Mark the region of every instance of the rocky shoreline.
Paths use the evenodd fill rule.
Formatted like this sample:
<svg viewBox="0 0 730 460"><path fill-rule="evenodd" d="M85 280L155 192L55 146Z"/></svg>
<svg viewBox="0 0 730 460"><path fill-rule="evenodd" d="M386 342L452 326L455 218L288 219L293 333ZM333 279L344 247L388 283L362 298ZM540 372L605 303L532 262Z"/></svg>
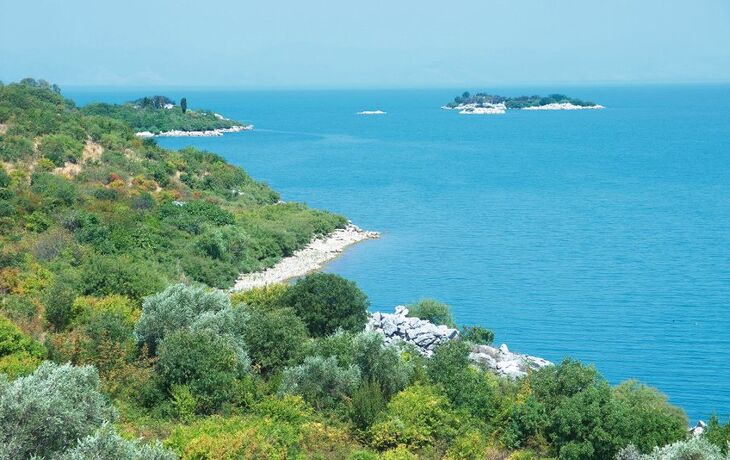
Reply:
<svg viewBox="0 0 730 460"><path fill-rule="evenodd" d="M470 103L468 104L461 104L454 106L442 106L441 108L445 110L456 110L459 114L478 115L504 114L509 110L526 110L530 111L543 110L575 110L604 109L605 107L601 105L594 105L586 106L569 103L554 103L542 105L508 109L504 103L492 104L484 104Z"/></svg>
<svg viewBox="0 0 730 460"><path fill-rule="evenodd" d="M149 131L136 132L135 135L141 138L164 137L217 137L222 136L227 133L232 133L252 130L254 125L238 125L228 128L220 128L211 130L197 131L172 130L155 134Z"/></svg>
<svg viewBox="0 0 730 460"><path fill-rule="evenodd" d="M437 325L425 320L408 316L409 310L404 306L397 306L394 313L375 312L370 316L365 330L381 333L387 345L405 343L414 347L418 352L427 357L432 356L436 346L461 336L458 330L444 325ZM526 375L529 371L552 365L550 361L529 355L511 352L505 343L496 348L488 345L472 344L470 358L476 365L497 375L512 378L518 378Z"/></svg>
<svg viewBox="0 0 730 460"><path fill-rule="evenodd" d="M321 269L324 264L337 257L349 246L365 240L379 238L380 234L376 232L363 230L350 222L345 228L339 229L323 237L314 238L306 247L295 252L292 256L284 258L272 267L260 272L241 274L231 291L243 291L272 284L285 282L291 279L303 276L314 271Z"/></svg>

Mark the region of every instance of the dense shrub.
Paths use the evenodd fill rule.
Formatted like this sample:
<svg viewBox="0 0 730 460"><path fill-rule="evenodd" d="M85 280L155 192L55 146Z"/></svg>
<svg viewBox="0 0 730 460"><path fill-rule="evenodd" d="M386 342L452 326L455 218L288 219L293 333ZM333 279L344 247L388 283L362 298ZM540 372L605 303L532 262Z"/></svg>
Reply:
<svg viewBox="0 0 730 460"><path fill-rule="evenodd" d="M482 344L489 345L493 342L494 338L494 332L481 326L466 326L462 328L462 332L461 336L463 340L476 344Z"/></svg>
<svg viewBox="0 0 730 460"><path fill-rule="evenodd" d="M358 389L353 393L350 408L349 416L355 428L362 431L369 429L379 416L385 409L387 403L380 383L375 381L364 381Z"/></svg>
<svg viewBox="0 0 730 460"><path fill-rule="evenodd" d="M232 304L243 303L251 309L270 310L278 309L283 307L283 300L289 288L286 284L270 284L265 286L235 293L231 297Z"/></svg>
<svg viewBox="0 0 730 460"><path fill-rule="evenodd" d="M383 394L387 398L400 391L410 382L414 369L414 362L406 359L398 347L385 346L382 335L377 333L364 331L355 334L339 330L334 334L314 341L308 348L307 354L327 357L332 356L336 357L340 365L355 365L360 371L364 381L373 382L379 385Z"/></svg>
<svg viewBox="0 0 730 460"><path fill-rule="evenodd" d="M197 411L203 413L211 413L232 397L235 382L240 373L240 358L230 341L210 331L179 331L170 333L159 345L159 359L155 365L161 388L168 392L176 385L186 385L198 403Z"/></svg>
<svg viewBox="0 0 730 460"><path fill-rule="evenodd" d="M408 305L409 312L408 316L427 320L437 325L445 324L450 327L456 327L448 305L444 304L432 299L424 299L415 304Z"/></svg>
<svg viewBox="0 0 730 460"><path fill-rule="evenodd" d="M6 374L10 379L29 374L35 370L40 364L42 360L46 355L45 347L31 338L23 334L18 327L5 317L0 316L0 374Z"/></svg>
<svg viewBox="0 0 730 460"><path fill-rule="evenodd" d="M344 399L351 396L361 382L361 374L358 368L353 365L343 367L339 365L335 357L327 357L316 356L305 358L304 363L298 366L290 367L284 370L280 390L281 394L297 394L302 396L306 401L319 408L331 408Z"/></svg>
<svg viewBox="0 0 730 460"><path fill-rule="evenodd" d="M84 143L65 134L50 134L42 138L39 146L39 150L42 155L53 162L57 166L63 166L65 162L76 163L80 158Z"/></svg>
<svg viewBox="0 0 730 460"><path fill-rule="evenodd" d="M141 301L144 297L160 290L164 285L164 280L153 266L147 263L134 260L124 256L97 256L90 259L81 267L82 291L85 295L101 297L116 294L125 296L136 302Z"/></svg>
<svg viewBox="0 0 730 460"><path fill-rule="evenodd" d="M490 422L499 408L496 401L496 385L495 380L491 375L472 368L469 357L470 347L462 341L454 340L438 345L433 356L427 365L427 372L432 382L440 386L454 406L467 410L471 415L484 422Z"/></svg>
<svg viewBox="0 0 730 460"><path fill-rule="evenodd" d="M115 432L112 426L105 423L101 428L94 433L78 441L77 445L63 453L58 460L99 460L103 459L128 460L174 460L178 457L172 452L162 447L159 441L153 444L147 444L137 441L131 441L123 438Z"/></svg>
<svg viewBox="0 0 730 460"><path fill-rule="evenodd" d="M267 310L263 309L250 309L250 317L245 326L244 338L250 356L254 364L261 372L268 373L278 371L291 364L299 357L304 344L308 337L306 326L298 316L290 309Z"/></svg>
<svg viewBox="0 0 730 460"><path fill-rule="evenodd" d="M5 161L15 161L32 156L33 154L33 145L31 141L24 137L9 135L7 136L0 136L0 160Z"/></svg>
<svg viewBox="0 0 730 460"><path fill-rule="evenodd" d="M365 294L359 289L355 283L333 274L317 273L302 278L285 293L284 304L294 309L298 316L304 320L312 336L319 337L333 333L339 328L349 331L359 331L363 329L367 320L367 310L369 303Z"/></svg>
<svg viewBox="0 0 730 460"><path fill-rule="evenodd" d="M0 377L0 441L0 458L27 458L34 455L50 457L74 446L77 440L91 434L104 422L112 421L115 413L99 390L99 380L96 370L91 366L77 367L69 365L57 365L46 361L34 373L26 377L21 377L9 383Z"/></svg>
<svg viewBox="0 0 730 460"><path fill-rule="evenodd" d="M417 448L428 446L442 445L456 435L456 429L459 423L451 409L447 398L435 387L424 385L414 385L397 394L388 404L386 410L382 415L379 421L371 427L370 432L373 446L379 449L387 449L402 445L411 448Z"/></svg>
<svg viewBox="0 0 730 460"><path fill-rule="evenodd" d="M631 443L644 452L654 448L686 437L687 418L682 411L668 404L665 398L652 389L629 382L614 389L591 367L584 366L574 361L566 360L560 365L541 369L529 375L530 388L537 401L545 407L547 420L546 434L553 447L561 458L601 459L614 457L621 448Z"/></svg>
<svg viewBox="0 0 730 460"><path fill-rule="evenodd" d="M679 441L663 447L657 447L650 454L640 455L638 449L632 446L622 449L616 457L617 460L730 460L730 455L724 455L717 446L708 441L703 437L693 437L687 440Z"/></svg>
<svg viewBox="0 0 730 460"><path fill-rule="evenodd" d="M162 339L169 333L181 329L189 328L200 315L206 312L217 312L231 307L229 298L225 294L218 292L209 292L199 287L191 287L181 284L168 286L164 291L146 298L143 303L141 316L135 327L135 335L139 343L145 343L153 354Z"/></svg>
<svg viewBox="0 0 730 460"><path fill-rule="evenodd" d="M730 420L724 424L721 423L719 418L717 415L713 415L709 420L706 427L704 435L706 439L720 448L725 453L730 453Z"/></svg>

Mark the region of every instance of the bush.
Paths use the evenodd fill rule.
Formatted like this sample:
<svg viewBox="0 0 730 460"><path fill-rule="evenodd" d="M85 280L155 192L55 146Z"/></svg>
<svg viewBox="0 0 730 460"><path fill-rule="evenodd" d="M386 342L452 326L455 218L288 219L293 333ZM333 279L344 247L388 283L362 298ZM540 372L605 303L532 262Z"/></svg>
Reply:
<svg viewBox="0 0 730 460"><path fill-rule="evenodd" d="M177 385L186 385L198 403L197 412L202 413L210 413L216 410L233 396L234 385L239 373L239 356L230 341L209 331L180 331L170 333L159 345L159 359L155 365L161 388L168 393Z"/></svg>
<svg viewBox="0 0 730 460"><path fill-rule="evenodd" d="M189 328L200 315L206 312L218 312L230 307L230 300L226 295L220 292L208 292L201 288L178 284L170 286L160 293L147 297L143 303L141 316L135 327L135 335L139 343L143 343L147 345L150 351L154 354L159 342L169 333L177 330Z"/></svg>
<svg viewBox="0 0 730 460"><path fill-rule="evenodd" d="M442 344L437 347L433 356L427 365L427 373L432 382L441 386L451 402L456 407L466 409L470 414L484 422L489 422L496 414L497 408L495 391L496 383L491 375L472 368L469 356L470 348L465 342L458 340L453 340Z"/></svg>
<svg viewBox="0 0 730 460"><path fill-rule="evenodd" d="M730 460L730 455L726 456L722 454L719 448L702 437L693 437L689 439L681 441L659 448L655 448L650 454L641 456L641 460Z"/></svg>
<svg viewBox="0 0 730 460"><path fill-rule="evenodd" d="M408 388L398 394L388 403L386 411L378 422L371 427L370 432L373 446L379 449L387 449L402 446L418 449L424 447L442 445L455 436L458 421L454 416L447 398L435 387L424 385L415 385Z"/></svg>
<svg viewBox="0 0 730 460"><path fill-rule="evenodd" d="M0 160L11 162L33 156L33 146L32 142L24 137L10 135L8 136L0 136Z"/></svg>
<svg viewBox="0 0 730 460"><path fill-rule="evenodd" d="M429 321L437 325L446 325L450 327L456 327L448 305L444 304L432 299L424 299L415 304L408 305L408 316L418 318Z"/></svg>
<svg viewBox="0 0 730 460"><path fill-rule="evenodd" d="M115 413L104 396L99 392L99 381L97 371L91 366L75 367L68 364L60 366L46 361L32 374L26 377L21 377L9 383L0 377L0 424L3 428L0 432L0 458L27 458L31 456L52 457L75 444L77 439L85 437L94 432L104 422L112 421Z"/></svg>
<svg viewBox="0 0 730 460"><path fill-rule="evenodd" d="M462 328L462 334L461 336L463 340L476 344L483 345L489 345L493 343L494 337L494 332L481 326L466 326Z"/></svg>
<svg viewBox="0 0 730 460"><path fill-rule="evenodd" d="M354 283L334 274L316 273L302 278L286 292L284 304L294 309L298 316L304 320L312 336L319 337L331 334L339 328L348 331L358 332L363 329L367 320L367 310L369 303L366 296Z"/></svg>
<svg viewBox="0 0 730 460"><path fill-rule="evenodd" d="M17 353L25 352L32 356L39 358L44 358L46 353L45 348L39 343L23 334L18 327L5 317L0 316L0 357L11 355Z"/></svg>
<svg viewBox="0 0 730 460"><path fill-rule="evenodd" d="M57 331L62 331L70 324L73 319L73 313L72 308L74 301L79 294L76 287L79 282L78 278L71 272L67 272L56 277L48 288L44 296L45 317L49 324Z"/></svg>
<svg viewBox="0 0 730 460"><path fill-rule="evenodd" d="M65 162L75 163L80 159L83 148L83 143L65 134L50 134L43 137L39 146L39 150L42 155L52 161L57 166L63 166Z"/></svg>
<svg viewBox="0 0 730 460"><path fill-rule="evenodd" d="M366 381L353 393L349 415L351 420L355 428L363 432L368 430L376 420L379 415L385 410L386 402L381 386L378 382L372 381Z"/></svg>
<svg viewBox="0 0 730 460"><path fill-rule="evenodd" d="M75 201L77 194L74 184L64 178L48 173L38 172L34 172L31 177L31 190L43 197L44 205L49 208L68 206L72 205Z"/></svg>
<svg viewBox="0 0 730 460"><path fill-rule="evenodd" d="M601 459L614 457L621 448L631 443L645 452L654 447L676 441L686 436L687 419L682 411L668 404L665 397L654 390L631 382L625 383L614 389L591 367L584 366L574 361L566 360L560 365L540 369L529 375L528 382L535 399L546 408L547 423L546 434L556 452L562 458Z"/></svg>
<svg viewBox="0 0 730 460"><path fill-rule="evenodd" d="M235 293L231 297L231 303L242 303L251 309L268 310L281 309L284 305L284 298L289 288L286 284L269 284L269 285Z"/></svg>
<svg viewBox="0 0 730 460"><path fill-rule="evenodd" d="M704 435L706 439L720 448L723 452L728 453L730 450L730 421L723 425L720 421L716 414L709 419Z"/></svg>
<svg viewBox="0 0 730 460"><path fill-rule="evenodd" d="M244 339L248 348L249 354L254 364L264 373L269 373L278 371L289 365L293 364L300 355L304 344L308 337L306 326L291 309L268 310L262 309L253 309L250 313L250 318L245 326Z"/></svg>
<svg viewBox="0 0 730 460"><path fill-rule="evenodd" d="M360 383L360 370L355 366L343 367L339 366L335 357L324 358L318 356L306 358L303 364L285 369L282 378L280 393L284 394L288 393L301 395L305 400L318 408L332 408L345 398L351 396Z"/></svg>
<svg viewBox="0 0 730 460"><path fill-rule="evenodd" d="M163 447L159 441L151 445L125 439L115 432L112 426L105 423L101 428L91 435L79 440L77 445L70 449L60 456L58 460L95 460L104 459L127 460L176 460L177 456Z"/></svg>
<svg viewBox="0 0 730 460"><path fill-rule="evenodd" d="M46 355L46 351L45 347L31 338L23 334L18 327L9 320L0 315L0 374L6 374L9 379L13 379L30 374L39 366Z"/></svg>
<svg viewBox="0 0 730 460"><path fill-rule="evenodd" d="M83 294L100 297L117 294L127 297L133 301L139 302L146 296L158 291L164 287L164 280L160 275L158 269L144 262L135 261L125 256L112 257L108 256L93 257L84 264L81 269Z"/></svg>

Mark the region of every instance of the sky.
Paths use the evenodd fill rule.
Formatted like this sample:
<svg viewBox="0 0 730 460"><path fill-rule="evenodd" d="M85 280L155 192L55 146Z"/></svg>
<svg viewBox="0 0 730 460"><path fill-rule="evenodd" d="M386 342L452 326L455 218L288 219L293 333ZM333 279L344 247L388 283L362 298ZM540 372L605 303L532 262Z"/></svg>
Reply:
<svg viewBox="0 0 730 460"><path fill-rule="evenodd" d="M184 0L0 0L0 81L8 82L32 75L65 86L187 86L241 88L392 88L483 87L487 85L710 82L730 82L730 0L364 0L269 0L265 1L223 0L192 1Z"/></svg>

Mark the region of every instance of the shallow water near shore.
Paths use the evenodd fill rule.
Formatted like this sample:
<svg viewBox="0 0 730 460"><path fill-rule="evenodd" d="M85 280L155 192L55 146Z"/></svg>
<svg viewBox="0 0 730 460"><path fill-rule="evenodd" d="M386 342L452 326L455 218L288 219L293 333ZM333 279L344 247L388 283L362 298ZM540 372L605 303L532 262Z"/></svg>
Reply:
<svg viewBox="0 0 730 460"><path fill-rule="evenodd" d="M370 297L374 309L384 309L430 296L450 304L458 324L480 324L495 330L497 343L506 342L513 350L557 361L568 355L593 364L613 383L634 378L659 388L694 419L708 417L712 411L730 417L730 169L730 86L708 86L506 88L494 91L508 95L560 92L606 105L606 110L535 112L511 111L504 115L464 116L438 108L464 89L421 91L163 91L172 98L187 97L191 107L204 107L256 126L254 131L209 138L167 138L157 141L165 147L195 146L217 152L282 193L283 198L342 213L364 229L382 231L382 238L353 247L326 268L357 282ZM126 101L152 92L148 90L100 91L66 91L79 104L93 100ZM358 111L381 109L388 114L373 117L355 115Z"/></svg>

